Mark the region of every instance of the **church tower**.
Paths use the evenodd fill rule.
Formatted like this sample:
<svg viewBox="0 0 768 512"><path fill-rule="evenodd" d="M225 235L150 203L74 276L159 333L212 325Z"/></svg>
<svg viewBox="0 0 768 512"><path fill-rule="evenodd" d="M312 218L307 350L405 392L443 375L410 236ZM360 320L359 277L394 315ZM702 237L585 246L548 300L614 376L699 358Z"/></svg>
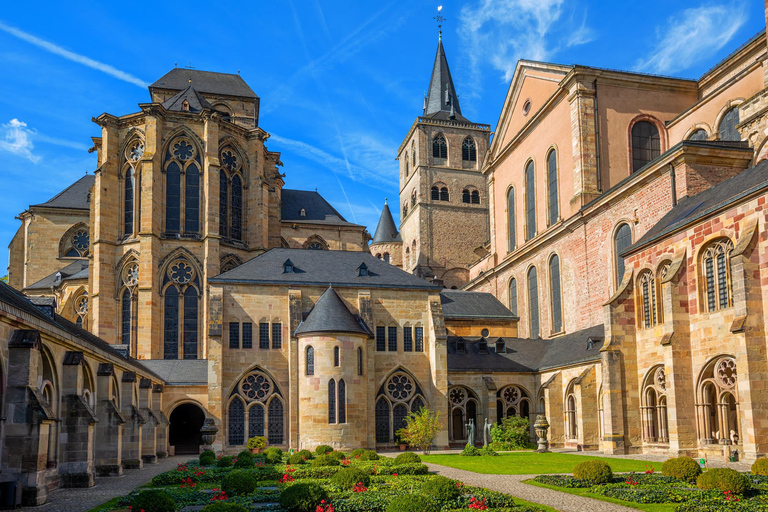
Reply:
<svg viewBox="0 0 768 512"><path fill-rule="evenodd" d="M378 258L397 267L402 268L402 240L396 226L386 199L376 230L369 248L370 252Z"/></svg>
<svg viewBox="0 0 768 512"><path fill-rule="evenodd" d="M440 30L438 45L427 95L424 99L423 113L414 122L399 149L401 228L403 269L428 279L441 281L447 288L460 287L469 280L468 266L478 259L474 250L489 241L489 210L487 185L481 170L482 162L489 147L490 125L473 123L463 116L448 64Z"/></svg>

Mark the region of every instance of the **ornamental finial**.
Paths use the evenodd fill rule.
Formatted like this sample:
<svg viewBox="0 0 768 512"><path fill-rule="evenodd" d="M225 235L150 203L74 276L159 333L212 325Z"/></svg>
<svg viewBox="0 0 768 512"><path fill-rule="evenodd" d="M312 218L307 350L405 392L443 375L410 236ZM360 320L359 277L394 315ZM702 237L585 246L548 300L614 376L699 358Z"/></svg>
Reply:
<svg viewBox="0 0 768 512"><path fill-rule="evenodd" d="M442 29L441 31L442 24L445 20L445 19L441 14L442 9L443 5L439 5L437 9L438 13L433 19L437 20L439 32L439 41L443 40L442 39Z"/></svg>

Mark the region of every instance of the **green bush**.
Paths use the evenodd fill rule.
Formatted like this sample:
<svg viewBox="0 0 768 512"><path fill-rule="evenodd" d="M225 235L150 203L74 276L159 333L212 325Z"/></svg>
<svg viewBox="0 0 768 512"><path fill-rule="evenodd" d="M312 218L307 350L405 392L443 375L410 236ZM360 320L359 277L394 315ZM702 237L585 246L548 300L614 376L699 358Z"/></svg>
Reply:
<svg viewBox="0 0 768 512"><path fill-rule="evenodd" d="M222 457L218 459L216 463L217 467L228 467L232 466L234 460L234 456L222 456Z"/></svg>
<svg viewBox="0 0 768 512"><path fill-rule="evenodd" d="M215 502L204 507L201 512L249 512L247 508L242 505L231 503L219 502Z"/></svg>
<svg viewBox="0 0 768 512"><path fill-rule="evenodd" d="M288 459L288 463L291 464L306 464L309 462L308 461L303 455L299 453L295 453L295 454L290 456Z"/></svg>
<svg viewBox="0 0 768 512"><path fill-rule="evenodd" d="M517 416L510 416L503 419L501 423L494 424L491 430L492 443L494 448L498 450L513 450L526 448L530 443L530 426L528 418Z"/></svg>
<svg viewBox="0 0 768 512"><path fill-rule="evenodd" d="M492 449L490 445L487 445L480 449L480 452L482 456L498 456L499 454L495 451Z"/></svg>
<svg viewBox="0 0 768 512"><path fill-rule="evenodd" d="M482 454L480 450L474 446L468 443L467 444L463 450L460 455L463 456L481 456Z"/></svg>
<svg viewBox="0 0 768 512"><path fill-rule="evenodd" d="M428 468L425 464L419 463L407 463L391 466L387 466L379 468L379 474L387 474L410 475L426 475L428 472Z"/></svg>
<svg viewBox="0 0 768 512"><path fill-rule="evenodd" d="M331 482L335 485L343 489L352 489L357 483L361 483L366 487L370 486L371 479L369 474L363 470L351 467L341 469L331 478Z"/></svg>
<svg viewBox="0 0 768 512"><path fill-rule="evenodd" d="M174 500L166 493L160 490L147 490L139 493L134 499L131 504L133 510L142 510L145 512L174 512L176 508Z"/></svg>
<svg viewBox="0 0 768 512"><path fill-rule="evenodd" d="M422 488L422 492L426 495L432 498L439 503L444 504L456 499L461 494L460 490L455 481L443 476L436 476L426 481Z"/></svg>
<svg viewBox="0 0 768 512"><path fill-rule="evenodd" d="M330 456L326 454L327 455L320 455L315 458L311 463L312 467L336 466L340 466L340 461L337 459Z"/></svg>
<svg viewBox="0 0 768 512"><path fill-rule="evenodd" d="M359 460L362 461L376 461L380 459L378 453L372 450L364 450L362 454L359 456Z"/></svg>
<svg viewBox="0 0 768 512"><path fill-rule="evenodd" d="M316 512L316 508L324 500L328 501L328 496L326 492L320 485L313 483L298 483L288 487L281 493L279 502L281 507L292 512Z"/></svg>
<svg viewBox="0 0 768 512"><path fill-rule="evenodd" d="M341 461L347 458L347 457L346 453L339 451L334 451L327 454L326 453L327 456L335 459Z"/></svg>
<svg viewBox="0 0 768 512"><path fill-rule="evenodd" d="M324 455L333 452L334 450L331 446L325 445L321 445L316 448L315 453L319 455Z"/></svg>
<svg viewBox="0 0 768 512"><path fill-rule="evenodd" d="M309 465L297 466L291 474L294 479L327 479L331 477L342 468L339 466L334 466L312 467Z"/></svg>
<svg viewBox="0 0 768 512"><path fill-rule="evenodd" d="M676 458L671 458L665 461L662 466L662 474L665 476L672 477L679 480L693 484L702 471L698 463L690 457L680 457Z"/></svg>
<svg viewBox="0 0 768 512"><path fill-rule="evenodd" d="M395 497L389 504L386 509L386 512L439 512L440 508L432 499L426 496L406 494Z"/></svg>
<svg viewBox="0 0 768 512"><path fill-rule="evenodd" d="M395 459L395 464L398 465L403 464L418 463L422 462L419 456L413 452L405 452L398 455Z"/></svg>
<svg viewBox="0 0 768 512"><path fill-rule="evenodd" d="M757 475L764 475L762 476L768 475L768 458L760 458L755 461L751 467L751 473Z"/></svg>
<svg viewBox="0 0 768 512"><path fill-rule="evenodd" d="M588 481L595 485L610 483L613 478L612 471L609 465L602 461L594 459L577 464L572 472L575 478Z"/></svg>
<svg viewBox="0 0 768 512"><path fill-rule="evenodd" d="M228 474L223 478L221 487L224 492L231 496L236 496L249 494L255 490L257 486L257 483L252 474L246 471L240 470L234 470Z"/></svg>
<svg viewBox="0 0 768 512"><path fill-rule="evenodd" d="M239 453L234 463L234 468L249 468L254 467L255 463L253 456L249 451L245 450Z"/></svg>
<svg viewBox="0 0 768 512"><path fill-rule="evenodd" d="M301 455L308 461L314 458L314 454L310 451L305 449L306 450L301 450L295 453L295 454L299 454Z"/></svg>
<svg viewBox="0 0 768 512"><path fill-rule="evenodd" d="M366 452L366 450L362 448L357 448L359 449L355 449L350 452L350 458L357 458L365 452Z"/></svg>
<svg viewBox="0 0 768 512"><path fill-rule="evenodd" d="M282 462L283 454L282 450L275 447L271 447L264 450L264 456L266 463L271 464L278 464Z"/></svg>
<svg viewBox="0 0 768 512"><path fill-rule="evenodd" d="M587 488L592 487L590 483L570 476L560 475L539 475L534 478L533 481L547 485L566 488Z"/></svg>
<svg viewBox="0 0 768 512"><path fill-rule="evenodd" d="M722 491L729 491L735 494L743 494L750 486L749 480L742 474L732 469L726 468L715 468L709 470L698 477L696 481L697 488L705 490L716 489Z"/></svg>
<svg viewBox="0 0 768 512"><path fill-rule="evenodd" d="M216 457L214 452L209 450L210 451L205 451L200 454L199 458L199 462L201 466L213 466L216 462Z"/></svg>

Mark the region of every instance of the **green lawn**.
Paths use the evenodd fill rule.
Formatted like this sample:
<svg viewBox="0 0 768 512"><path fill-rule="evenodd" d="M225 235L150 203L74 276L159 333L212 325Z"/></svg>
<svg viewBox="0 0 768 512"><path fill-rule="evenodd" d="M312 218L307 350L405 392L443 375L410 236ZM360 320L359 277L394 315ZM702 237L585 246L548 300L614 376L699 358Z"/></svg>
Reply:
<svg viewBox="0 0 768 512"><path fill-rule="evenodd" d="M589 489L579 488L565 488L547 485L536 482L532 480L526 480L524 483L535 486L550 489L557 491L595 499L612 503L648 512L673 512L680 503L658 504L645 504L625 501L611 498L595 493L589 492Z"/></svg>
<svg viewBox="0 0 768 512"><path fill-rule="evenodd" d="M571 473L575 465L590 459L597 459L602 460L609 464L614 472L643 472L654 463L640 460L597 457L558 453L515 452L513 453L503 453L496 457L485 456L471 457L461 456L457 454L420 456L423 462L432 463L483 474L542 474ZM660 463L656 463L656 470L660 469Z"/></svg>

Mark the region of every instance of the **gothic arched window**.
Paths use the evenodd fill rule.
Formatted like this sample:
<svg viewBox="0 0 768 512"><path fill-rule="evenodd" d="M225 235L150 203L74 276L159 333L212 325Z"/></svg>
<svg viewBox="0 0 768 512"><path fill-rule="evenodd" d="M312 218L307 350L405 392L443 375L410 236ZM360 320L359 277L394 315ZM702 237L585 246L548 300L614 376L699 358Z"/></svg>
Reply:
<svg viewBox="0 0 768 512"><path fill-rule="evenodd" d="M220 175L220 199L219 204L220 234L225 240L242 241L243 237L243 221L244 217L243 196L243 159L238 151L230 146L225 146L220 151L219 159L221 164Z"/></svg>
<svg viewBox="0 0 768 512"><path fill-rule="evenodd" d="M534 165L533 161L529 161L525 169L525 188L526 192L525 196L526 218L526 240L530 240L536 236L536 206Z"/></svg>
<svg viewBox="0 0 768 512"><path fill-rule="evenodd" d="M178 359L181 348L183 359L197 359L198 355L199 323L199 304L200 288L197 272L187 261L180 259L170 264L167 268L163 283L164 289L164 359Z"/></svg>
<svg viewBox="0 0 768 512"><path fill-rule="evenodd" d="M710 361L704 368L700 377L696 392L696 406L699 428L699 438L701 444L741 444L741 438L738 399L738 377L736 361L730 356L719 356Z"/></svg>
<svg viewBox="0 0 768 512"><path fill-rule="evenodd" d="M60 249L59 253L61 258L84 258L89 255L90 241L90 237L88 227L82 223L74 226L67 231L60 241Z"/></svg>
<svg viewBox="0 0 768 512"><path fill-rule="evenodd" d="M558 173L557 164L557 153L554 149L549 152L547 160L548 180L548 217L549 225L553 225L558 221L559 215Z"/></svg>
<svg viewBox="0 0 768 512"><path fill-rule="evenodd" d="M139 269L138 264L134 259L124 266L120 277L122 281L123 289L120 295L120 336L121 344L125 345L128 349L128 353L135 357L136 353L136 333L138 309L137 307L138 303L136 292L139 276Z"/></svg>
<svg viewBox="0 0 768 512"><path fill-rule="evenodd" d="M708 135L706 130L699 128L701 129L697 129L693 132L691 134L688 138L688 140L699 141L704 141L708 140Z"/></svg>
<svg viewBox="0 0 768 512"><path fill-rule="evenodd" d="M719 124L719 139L725 141L741 141L741 135L736 127L739 123L739 107L736 106L729 109L725 114Z"/></svg>
<svg viewBox="0 0 768 512"><path fill-rule="evenodd" d="M432 148L433 158L440 159L447 159L447 143L443 134L439 133L434 136L432 143Z"/></svg>
<svg viewBox="0 0 768 512"><path fill-rule="evenodd" d="M615 260L616 282L617 287L621 283L625 272L625 262L622 253L632 245L632 234L631 229L628 224L622 223L615 232L614 237L614 254Z"/></svg>
<svg viewBox="0 0 768 512"><path fill-rule="evenodd" d="M508 192L507 197L507 211L508 233L508 251L511 252L516 248L516 229L515 206L515 191L514 187L511 187Z"/></svg>
<svg viewBox="0 0 768 512"><path fill-rule="evenodd" d="M134 234L139 215L139 210L138 191L141 189L137 185L135 169L144 152L144 144L142 140L137 139L126 146L125 153L126 165L124 166L123 203L123 235L127 237Z"/></svg>
<svg viewBox="0 0 768 512"><path fill-rule="evenodd" d="M334 424L337 422L336 417L336 383L334 379L330 379L328 383L328 424Z"/></svg>
<svg viewBox="0 0 768 512"><path fill-rule="evenodd" d="M657 310L655 277L651 271L645 271L638 277L638 285L639 315L640 327L647 328L657 325Z"/></svg>
<svg viewBox="0 0 768 512"><path fill-rule="evenodd" d="M575 391L575 379L568 384L566 390L565 399L566 439L573 440L578 438L578 409Z"/></svg>
<svg viewBox="0 0 768 512"><path fill-rule="evenodd" d="M634 173L652 161L660 155L660 136L657 127L652 123L648 121L639 121L632 126L632 172Z"/></svg>
<svg viewBox="0 0 768 512"><path fill-rule="evenodd" d="M476 146L474 140L470 137L466 137L462 144L462 160L469 162L476 162L477 158Z"/></svg>
<svg viewBox="0 0 768 512"><path fill-rule="evenodd" d="M344 380L340 379L338 383L338 394L337 398L338 410L338 423L342 424L346 422L346 385Z"/></svg>
<svg viewBox="0 0 768 512"><path fill-rule="evenodd" d="M133 167L129 167L126 173L124 188L124 236L131 236L134 232L134 187L135 173Z"/></svg>
<svg viewBox="0 0 768 512"><path fill-rule="evenodd" d="M645 377L641 396L641 419L643 440L648 443L668 443L669 439L667 419L666 379L664 366L658 366L651 369Z"/></svg>
<svg viewBox="0 0 768 512"><path fill-rule="evenodd" d="M562 299L559 258L557 255L553 255L550 259L549 263L550 285L552 316L552 333L558 333L563 330L562 313Z"/></svg>
<svg viewBox="0 0 768 512"><path fill-rule="evenodd" d="M379 389L375 408L376 442L381 443L393 442L396 430L404 427L409 412L416 412L420 408L425 406L422 390L417 382L408 374L398 371L390 377L384 385Z"/></svg>
<svg viewBox="0 0 768 512"><path fill-rule="evenodd" d="M509 283L509 308L513 315L517 316L518 312L517 282L515 278L512 278Z"/></svg>
<svg viewBox="0 0 768 512"><path fill-rule="evenodd" d="M178 137L169 144L165 156L164 165L166 185L165 196L165 232L171 234L198 235L200 222L200 175L202 166L200 153L195 145L187 137Z"/></svg>
<svg viewBox="0 0 768 512"><path fill-rule="evenodd" d="M733 242L729 239L721 239L710 244L703 252L701 263L706 299L707 311L714 311L732 306L732 290L730 257L733 250Z"/></svg>
<svg viewBox="0 0 768 512"><path fill-rule="evenodd" d="M74 304L75 314L75 321L77 326L81 328L87 328L87 323L86 321L89 308L89 299L87 293L84 293L76 299Z"/></svg>
<svg viewBox="0 0 768 512"><path fill-rule="evenodd" d="M284 443L284 410L281 391L275 382L261 370L254 369L243 378L232 391L230 396L232 400L228 409L229 445L244 443L244 439L238 443L232 443L232 436L235 435L235 440L240 440L239 435L244 435L244 409L248 409L249 436L263 434L266 425L268 441L269 445L279 445ZM232 404L238 403L233 409ZM266 410L266 420L263 418Z"/></svg>
<svg viewBox="0 0 768 512"><path fill-rule="evenodd" d="M229 186L227 176L224 170L220 170L219 177L219 184L220 188L219 195L219 223L220 221L219 232L222 237L227 238L229 233L229 224L228 213L229 209L228 205L229 191Z"/></svg>
<svg viewBox="0 0 768 512"><path fill-rule="evenodd" d="M239 398L235 398L230 403L228 411L228 444L234 446L243 445L245 441L245 422L244 407L243 403Z"/></svg>
<svg viewBox="0 0 768 512"><path fill-rule="evenodd" d="M364 358L363 349L359 347L358 347L357 351L358 361L357 360L358 366L358 375L361 376L364 374Z"/></svg>
<svg viewBox="0 0 768 512"><path fill-rule="evenodd" d="M312 346L308 346L306 350L306 375L310 376L314 375L314 349Z"/></svg>
<svg viewBox="0 0 768 512"><path fill-rule="evenodd" d="M527 273L528 285L529 316L530 330L530 338L539 338L539 317L538 294L537 272L536 267L531 267Z"/></svg>

